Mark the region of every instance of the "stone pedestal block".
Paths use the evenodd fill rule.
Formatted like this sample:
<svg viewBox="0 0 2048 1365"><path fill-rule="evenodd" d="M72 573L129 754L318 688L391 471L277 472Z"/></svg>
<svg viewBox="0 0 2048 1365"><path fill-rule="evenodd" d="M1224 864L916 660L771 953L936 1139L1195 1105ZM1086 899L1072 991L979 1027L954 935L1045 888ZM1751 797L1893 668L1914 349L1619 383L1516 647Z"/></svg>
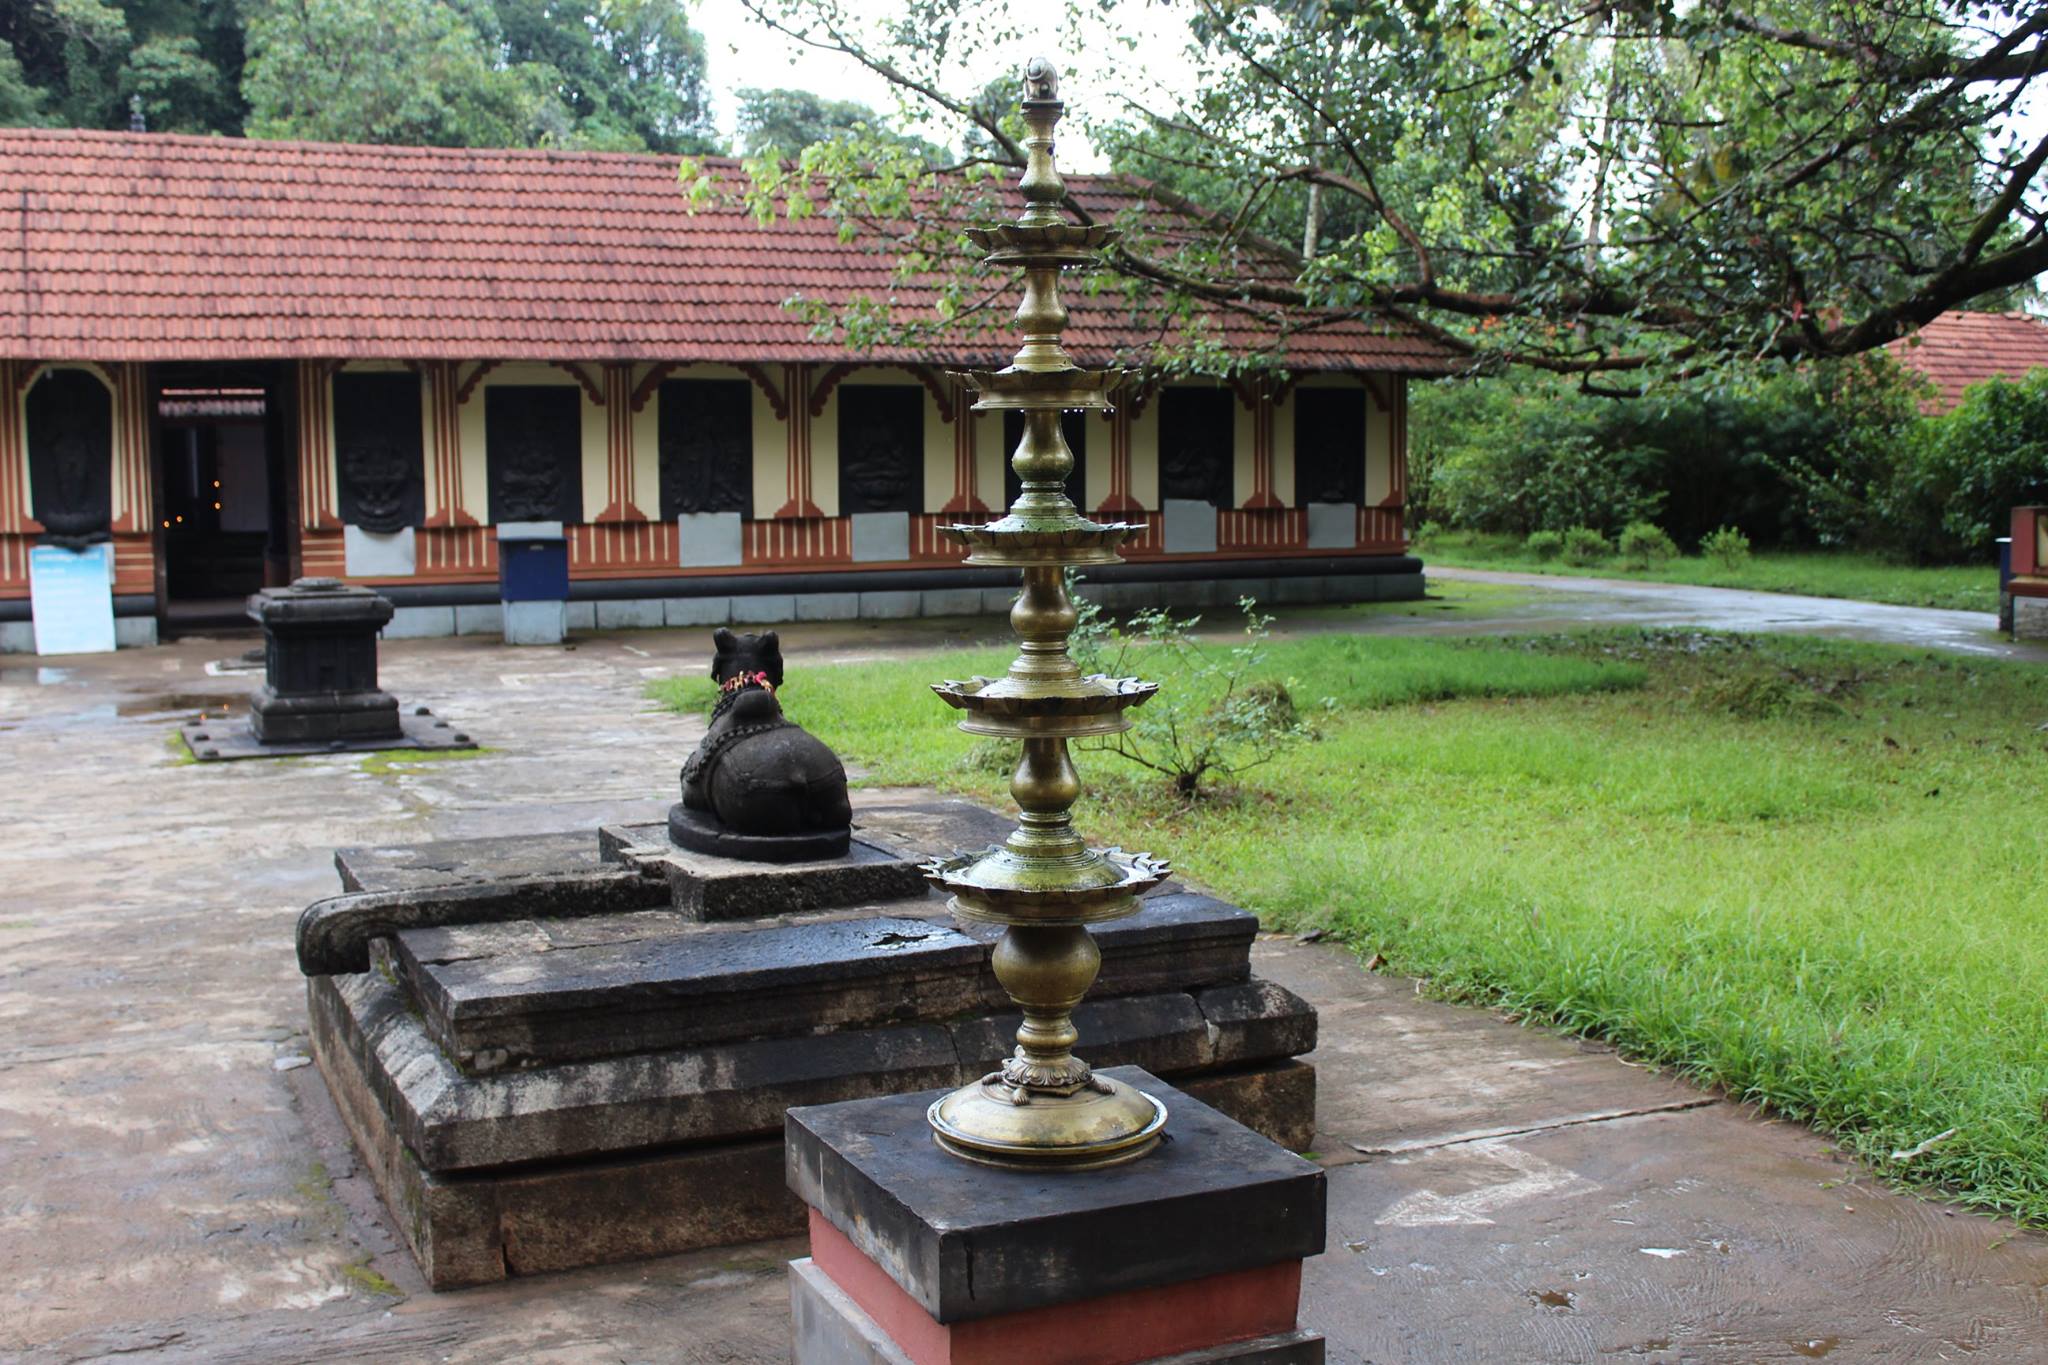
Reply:
<svg viewBox="0 0 2048 1365"><path fill-rule="evenodd" d="M262 625L265 637L265 683L251 698L247 725L200 721L183 726L180 733L193 757L201 762L394 748L475 748L472 738L418 706L402 714L396 699L377 686L377 642L379 633L395 614L392 604L377 593L330 578L302 578L285 588L266 589L248 598L247 613Z"/></svg>
<svg viewBox="0 0 2048 1365"><path fill-rule="evenodd" d="M251 725L259 741L288 743L370 739L398 740L402 735L397 700L377 685L377 634L394 613L391 603L374 592L329 578L301 578L287 588L266 589L250 597L247 612L264 627L266 683L251 701Z"/></svg>
<svg viewBox="0 0 2048 1365"><path fill-rule="evenodd" d="M1166 1362L1322 1362L1322 1340L1297 1325L1302 1261L1324 1249L1325 1197L1323 1171L1137 1067L1104 1072L1165 1102L1168 1142L1132 1164L1094 1171L1043 1173L989 1167L944 1153L933 1143L925 1112L943 1091L791 1109L784 1132L789 1184L808 1206L812 1255L791 1270L796 1365L884 1362L893 1365L1162 1365Z"/></svg>

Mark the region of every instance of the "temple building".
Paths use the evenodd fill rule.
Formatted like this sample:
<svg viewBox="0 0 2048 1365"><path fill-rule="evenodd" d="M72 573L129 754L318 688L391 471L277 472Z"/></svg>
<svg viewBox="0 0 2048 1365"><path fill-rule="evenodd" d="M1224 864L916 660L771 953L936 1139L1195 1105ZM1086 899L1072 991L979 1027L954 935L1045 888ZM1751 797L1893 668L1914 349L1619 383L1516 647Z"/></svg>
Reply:
<svg viewBox="0 0 2048 1365"><path fill-rule="evenodd" d="M655 625L980 611L1008 598L999 573L965 568L934 528L1004 504L1015 415L973 414L948 366L1002 364L1015 344L1006 327L928 350L852 351L786 302L796 296L833 309L863 298L920 302L891 259L821 215L763 224L737 204L691 202L671 157L299 144L148 134L0 129L0 647L30 648L28 550L40 541L112 540L117 633L125 644L155 640L160 626L239 613L242 595L305 574L372 584L398 607L389 635L498 630L500 538L559 524L567 542L571 625ZM1419 596L1404 520L1406 379L1448 370L1449 353L1398 322L1309 321L1286 337L1285 367L1228 383L1143 379L1109 416L1069 416L1074 495L1084 509L1147 523L1100 591L1185 601L1242 589L1271 601ZM1084 365L1149 353L1165 327L1109 290L1070 292L1069 347ZM1098 217L1142 201L1146 224L1166 234L1205 230L1197 211L1120 180L1074 178L1074 195ZM1271 341L1271 310L1221 308L1192 320L1209 344L1248 351Z"/></svg>

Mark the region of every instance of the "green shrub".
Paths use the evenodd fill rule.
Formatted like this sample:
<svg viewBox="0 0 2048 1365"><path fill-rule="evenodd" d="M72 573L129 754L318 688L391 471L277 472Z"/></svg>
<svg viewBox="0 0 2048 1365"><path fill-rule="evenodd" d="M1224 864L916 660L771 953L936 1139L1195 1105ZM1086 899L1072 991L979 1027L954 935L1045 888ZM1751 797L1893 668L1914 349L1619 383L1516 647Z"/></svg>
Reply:
<svg viewBox="0 0 2048 1365"><path fill-rule="evenodd" d="M1568 564L1582 567L1597 563L1607 557L1612 548L1607 538L1598 531L1584 526L1574 526L1564 533L1562 541L1562 556Z"/></svg>
<svg viewBox="0 0 2048 1365"><path fill-rule="evenodd" d="M1632 400L1591 396L1569 381L1523 373L1411 386L1409 440L1411 499L1426 495L1413 512L1455 529L1514 535L1583 525L1613 536L1634 520L1654 521L1687 546L1718 525L1738 525L1762 547L1821 545L1878 550L1892 548L1898 523L1873 504L1890 485L1921 422L1914 377L1883 354L1784 369L1736 366Z"/></svg>
<svg viewBox="0 0 2048 1365"><path fill-rule="evenodd" d="M1667 563L1678 555L1677 547L1669 535L1655 524L1643 521L1629 523L1617 541L1617 550L1625 566L1632 569L1648 569Z"/></svg>
<svg viewBox="0 0 2048 1365"><path fill-rule="evenodd" d="M1442 534L1444 528L1438 523L1433 521L1422 521L1414 527L1410 534L1410 548L1417 552L1426 551L1432 542Z"/></svg>
<svg viewBox="0 0 2048 1365"><path fill-rule="evenodd" d="M1524 544L1524 548L1531 557L1541 561L1547 561L1557 558L1563 549L1564 539L1562 533L1551 530L1539 530L1529 534Z"/></svg>
<svg viewBox="0 0 2048 1365"><path fill-rule="evenodd" d="M1749 562L1751 551L1750 540L1741 530L1730 526L1721 526L1701 539L1700 546L1702 555L1724 570L1738 570Z"/></svg>
<svg viewBox="0 0 2048 1365"><path fill-rule="evenodd" d="M1192 634L1201 617L1177 618L1163 607L1136 610L1124 626L1104 626L1099 611L1083 608L1084 622L1070 635L1070 651L1085 673L1170 678L1176 684L1136 713L1131 730L1084 746L1115 754L1168 779L1178 797L1189 802L1208 794L1217 782L1271 762L1312 732L1298 717L1291 689L1283 682L1258 676L1266 668L1270 617L1258 611L1254 599L1242 596L1237 602L1244 619L1243 642L1226 648L1207 647Z"/></svg>
<svg viewBox="0 0 2048 1365"><path fill-rule="evenodd" d="M1894 530L1892 549L1918 560L1988 562L1995 538L2006 532L2012 507L2048 502L2048 370L2035 370L2017 384L1996 378L1971 387L1954 411L1926 420L1907 447L1897 475L1872 508L1875 518Z"/></svg>

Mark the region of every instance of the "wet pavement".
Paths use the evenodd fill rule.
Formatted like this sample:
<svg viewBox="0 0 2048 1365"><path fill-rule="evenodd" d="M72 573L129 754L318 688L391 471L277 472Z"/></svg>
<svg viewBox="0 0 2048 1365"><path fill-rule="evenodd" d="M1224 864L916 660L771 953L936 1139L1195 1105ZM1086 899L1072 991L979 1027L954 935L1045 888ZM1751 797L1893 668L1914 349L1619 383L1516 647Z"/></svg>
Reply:
<svg viewBox="0 0 2048 1365"><path fill-rule="evenodd" d="M739 1247L439 1295L426 1291L369 1188L306 1055L303 992L292 958L292 922L303 904L336 888L330 850L341 845L552 831L659 817L700 724L643 700L649 679L704 667L707 646L697 631L595 635L571 649L508 650L482 639L392 642L383 648L385 685L477 735L484 752L408 765L355 755L196 766L171 749L176 722L236 704L256 675L209 670L245 643L193 640L155 650L0 665L0 887L0 1358L30 1361L782 1361L786 1355L785 1243ZM1258 946L1258 970L1316 1002L1322 1014L1318 1158L1330 1168L1330 1249L1309 1266L1304 1320L1329 1335L1333 1362L2042 1360L2048 1353L2048 1237L1879 1188L1816 1136L1619 1060L1606 1050L1419 997L1411 981L1366 973L1343 951L1274 937ZM806 686L804 664L1001 635L993 621L784 628L792 687ZM1408 617L1364 626L1410 630Z"/></svg>
<svg viewBox="0 0 2048 1365"><path fill-rule="evenodd" d="M1937 649L1974 655L2048 662L2048 645L2012 642L1998 631L1996 614L1880 604L1853 600L1722 588L1430 566L1425 577L1432 583L1477 583L1533 590L1528 600L1498 609L1484 625L1536 630L1562 629L1592 625L1651 625L1748 632L1797 634ZM1476 624L1468 616L1464 629Z"/></svg>

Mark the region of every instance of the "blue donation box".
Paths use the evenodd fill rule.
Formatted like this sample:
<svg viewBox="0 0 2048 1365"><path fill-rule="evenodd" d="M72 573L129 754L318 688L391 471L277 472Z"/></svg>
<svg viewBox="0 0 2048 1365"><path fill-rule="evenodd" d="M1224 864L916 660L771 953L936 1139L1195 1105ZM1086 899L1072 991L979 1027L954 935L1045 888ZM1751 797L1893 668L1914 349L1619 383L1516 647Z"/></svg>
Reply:
<svg viewBox="0 0 2048 1365"><path fill-rule="evenodd" d="M517 522L498 525L500 585L504 637L507 644L560 644L564 638L569 575L567 545L564 528L560 522Z"/></svg>
<svg viewBox="0 0 2048 1365"><path fill-rule="evenodd" d="M111 652L116 646L112 594L114 563L111 543L98 543L78 550L39 545L30 551L31 606L36 652L42 655Z"/></svg>

